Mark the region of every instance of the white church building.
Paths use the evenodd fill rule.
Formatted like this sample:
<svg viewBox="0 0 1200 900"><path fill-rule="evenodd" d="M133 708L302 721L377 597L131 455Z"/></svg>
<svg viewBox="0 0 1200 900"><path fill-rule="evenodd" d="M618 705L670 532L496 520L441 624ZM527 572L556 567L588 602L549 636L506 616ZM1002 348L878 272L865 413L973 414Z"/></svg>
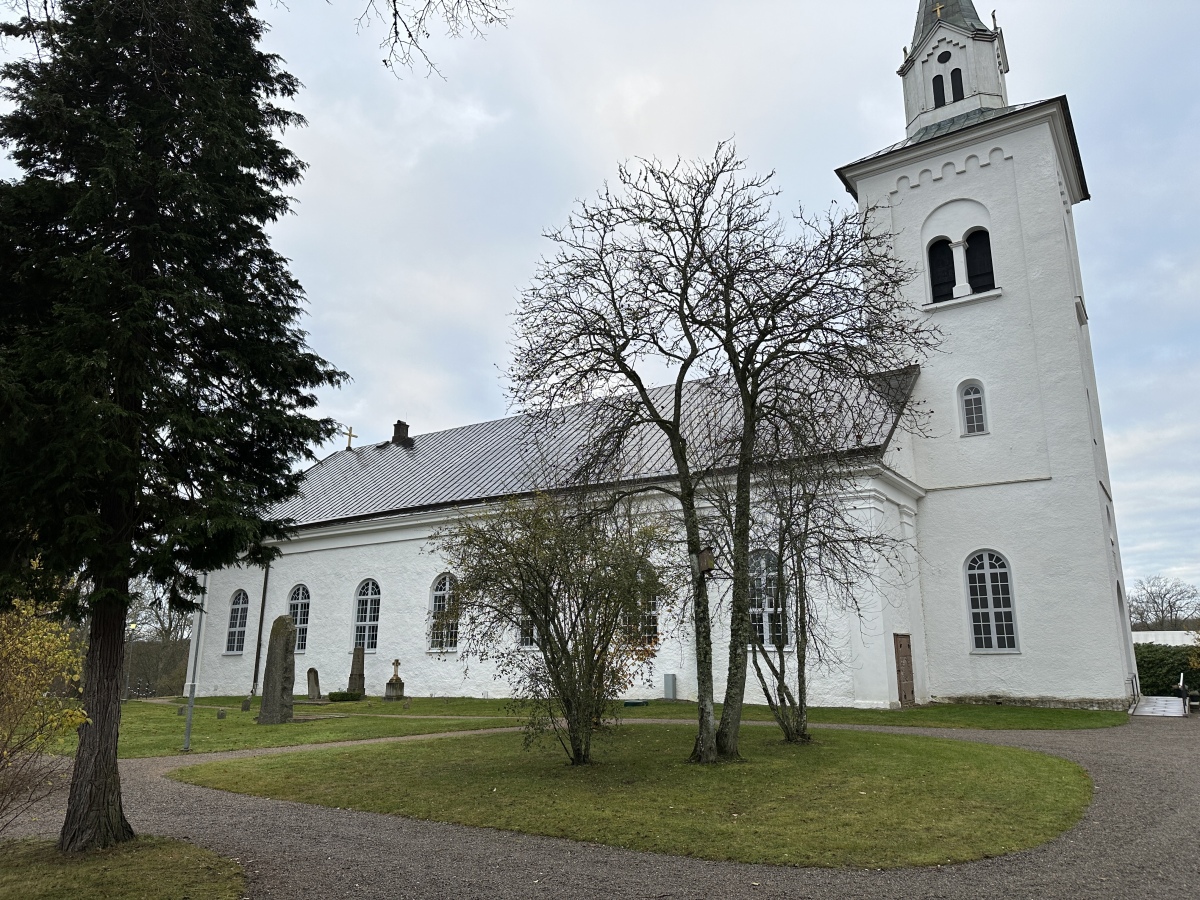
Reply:
<svg viewBox="0 0 1200 900"><path fill-rule="evenodd" d="M981 21L971 0L922 0L912 42L900 71L908 126L903 141L836 170L852 197L894 236L896 255L919 275L905 289L914 308L937 323L944 344L919 370L910 399L933 411L927 434L881 438L878 464L862 484L861 502L912 539L912 571L903 584L863 599L865 618L842 621L839 665L811 672L813 704L880 708L952 700L1126 709L1138 689L1072 210L1089 195L1066 97L1011 105L1004 85L1008 66L1002 31ZM268 568L232 567L208 574L203 617L197 616L190 678L200 695L245 695L259 685L271 621L288 613L297 621L297 683L315 667L324 691L345 689L355 645L365 648L367 693L382 694L396 657L410 696L507 696L509 689L486 664L463 665L453 635L431 627L453 578L426 543L438 526L488 503L529 492L532 484L517 461L527 422L517 417L414 436L398 422L393 441L336 452L307 471L301 495L281 510L297 527ZM630 696L660 697L668 675L679 700L696 698L695 652L687 629L663 630L652 681ZM714 673L721 698L728 650L727 622L714 622ZM753 676L747 686L747 702L762 702Z"/></svg>

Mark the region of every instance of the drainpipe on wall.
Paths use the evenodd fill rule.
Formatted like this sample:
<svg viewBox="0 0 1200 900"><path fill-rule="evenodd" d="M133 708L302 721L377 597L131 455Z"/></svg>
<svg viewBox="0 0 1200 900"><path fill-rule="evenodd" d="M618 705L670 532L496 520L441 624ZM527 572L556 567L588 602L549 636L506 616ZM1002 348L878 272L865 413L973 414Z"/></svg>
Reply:
<svg viewBox="0 0 1200 900"><path fill-rule="evenodd" d="M251 697L255 696L259 680L262 645L263 624L265 613L265 608L270 569L270 561L268 560L265 566L259 618L252 688L250 693Z"/></svg>

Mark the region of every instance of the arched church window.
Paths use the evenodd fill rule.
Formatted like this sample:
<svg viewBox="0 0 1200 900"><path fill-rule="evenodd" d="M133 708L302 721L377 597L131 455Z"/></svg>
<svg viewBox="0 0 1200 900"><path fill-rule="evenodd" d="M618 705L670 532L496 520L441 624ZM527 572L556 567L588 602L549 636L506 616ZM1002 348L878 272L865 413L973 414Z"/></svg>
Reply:
<svg viewBox="0 0 1200 900"><path fill-rule="evenodd" d="M980 228L966 236L966 257L968 281L973 294L995 289L995 281L989 232Z"/></svg>
<svg viewBox="0 0 1200 900"><path fill-rule="evenodd" d="M975 382L969 382L960 388L960 394L962 413L962 431L963 435L983 434L988 432L986 421L983 390L981 385Z"/></svg>
<svg viewBox="0 0 1200 900"><path fill-rule="evenodd" d="M459 609L455 594L455 579L450 573L444 573L435 580L432 590L431 619L429 642L429 649L439 651L456 650L459 632Z"/></svg>
<svg viewBox="0 0 1200 900"><path fill-rule="evenodd" d="M939 239L930 245L928 252L929 272L931 287L931 298L934 303L952 299L956 280L953 252L951 248L951 242L947 239Z"/></svg>
<svg viewBox="0 0 1200 900"><path fill-rule="evenodd" d="M973 647L976 651L999 650L1017 651L1017 636L1014 615L1011 573L1007 560L995 551L981 551L972 555L967 562L967 579L971 618Z"/></svg>
<svg viewBox="0 0 1200 900"><path fill-rule="evenodd" d="M963 100L965 95L964 90L962 71L960 68L954 68L951 72L952 101L958 101Z"/></svg>
<svg viewBox="0 0 1200 900"><path fill-rule="evenodd" d="M934 76L932 86L933 86L934 102L935 108L940 108L946 106L946 97L944 79L941 74Z"/></svg>
<svg viewBox="0 0 1200 900"><path fill-rule="evenodd" d="M289 597L289 613L296 627L296 635L295 652L301 653L305 652L306 648L310 603L310 594L305 584L298 584L292 590Z"/></svg>
<svg viewBox="0 0 1200 900"><path fill-rule="evenodd" d="M756 642L778 647L787 643L787 628L780 596L778 580L779 558L774 552L764 549L751 551L750 558L749 600L751 621Z"/></svg>
<svg viewBox="0 0 1200 900"><path fill-rule="evenodd" d="M644 645L654 645L658 640L659 635L658 624L661 603L659 597L655 596L645 601L640 602L636 611L631 610L622 616L622 627L626 635L631 642Z"/></svg>
<svg viewBox="0 0 1200 900"><path fill-rule="evenodd" d="M238 589L231 598L231 609L227 636L226 653L242 653L244 649L246 627L248 614L248 596L245 590Z"/></svg>
<svg viewBox="0 0 1200 900"><path fill-rule="evenodd" d="M357 596L354 647L362 647L367 651L377 650L380 611L381 593L378 583L372 579L367 579L361 583L357 591Z"/></svg>

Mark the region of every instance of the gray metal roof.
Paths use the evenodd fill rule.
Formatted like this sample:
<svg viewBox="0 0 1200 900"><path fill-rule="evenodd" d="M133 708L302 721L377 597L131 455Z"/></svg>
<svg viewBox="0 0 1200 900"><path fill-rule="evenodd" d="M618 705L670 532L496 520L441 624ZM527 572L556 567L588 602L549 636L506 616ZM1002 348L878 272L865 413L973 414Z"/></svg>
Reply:
<svg viewBox="0 0 1200 900"><path fill-rule="evenodd" d="M835 170L849 193L857 200L858 194L856 187L850 180L847 173L859 165L953 133L964 131L981 124L1034 108L1055 106L1060 107L1080 184L1083 199L1090 198L1069 107L1065 95L1046 100L998 108L978 108L956 116L924 127L911 136L897 143L839 168Z"/></svg>
<svg viewBox="0 0 1200 900"><path fill-rule="evenodd" d="M925 126L912 135L899 142L853 162L841 168L848 168L869 160L949 134L967 129L977 124L1027 109L1048 101L1039 101L1030 103L996 108L977 108L950 118Z"/></svg>
<svg viewBox="0 0 1200 900"><path fill-rule="evenodd" d="M980 18L971 0L921 0L911 47L911 54L915 54L926 37L940 24L944 23L958 27L970 33L982 31L992 33Z"/></svg>
<svg viewBox="0 0 1200 900"><path fill-rule="evenodd" d="M551 486L548 482L594 451L598 403L572 407L551 418L523 415L414 436L411 449L387 442L336 452L311 467L305 474L299 494L271 512L299 527L370 518L522 495ZM894 432L917 376L916 367L880 377L869 391L877 400L854 442L864 451L884 449ZM642 425L629 437L616 479L622 482L664 480L675 472L667 440L655 425ZM691 400L697 437L722 426L701 386L696 384Z"/></svg>

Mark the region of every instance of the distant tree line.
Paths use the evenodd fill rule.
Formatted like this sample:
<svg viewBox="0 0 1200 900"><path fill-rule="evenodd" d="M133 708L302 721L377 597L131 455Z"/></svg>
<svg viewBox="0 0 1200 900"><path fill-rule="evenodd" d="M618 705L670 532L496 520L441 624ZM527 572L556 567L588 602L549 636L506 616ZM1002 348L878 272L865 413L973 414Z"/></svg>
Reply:
<svg viewBox="0 0 1200 900"><path fill-rule="evenodd" d="M1161 574L1137 580L1134 590L1129 595L1129 611L1133 629L1139 631L1200 631L1200 593L1196 586L1176 578L1171 580Z"/></svg>

